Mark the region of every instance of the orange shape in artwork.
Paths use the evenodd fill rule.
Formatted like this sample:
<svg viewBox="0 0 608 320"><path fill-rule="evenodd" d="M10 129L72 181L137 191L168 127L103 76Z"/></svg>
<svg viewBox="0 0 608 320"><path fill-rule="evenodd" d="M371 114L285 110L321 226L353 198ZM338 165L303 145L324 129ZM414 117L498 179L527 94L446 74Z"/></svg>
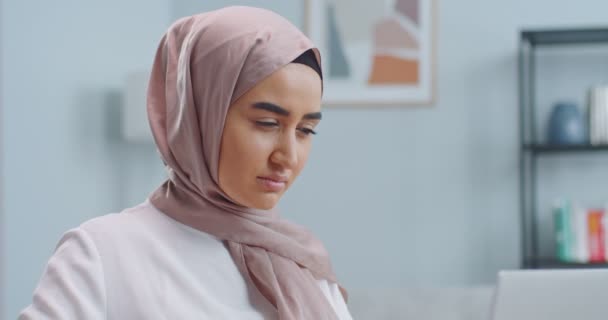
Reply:
<svg viewBox="0 0 608 320"><path fill-rule="evenodd" d="M387 55L375 55L374 57L372 69L368 82L370 85L377 84L415 84L419 82L419 63L417 60L405 59Z"/></svg>

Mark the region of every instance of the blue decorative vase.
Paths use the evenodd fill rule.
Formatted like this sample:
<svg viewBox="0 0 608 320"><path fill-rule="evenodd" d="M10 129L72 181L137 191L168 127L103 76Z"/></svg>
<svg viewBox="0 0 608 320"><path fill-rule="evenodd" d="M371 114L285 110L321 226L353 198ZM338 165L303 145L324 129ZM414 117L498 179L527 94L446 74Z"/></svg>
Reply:
<svg viewBox="0 0 608 320"><path fill-rule="evenodd" d="M558 145L577 145L587 143L587 136L586 131L585 118L575 103L567 102L561 102L554 105L550 116L548 128L548 143Z"/></svg>

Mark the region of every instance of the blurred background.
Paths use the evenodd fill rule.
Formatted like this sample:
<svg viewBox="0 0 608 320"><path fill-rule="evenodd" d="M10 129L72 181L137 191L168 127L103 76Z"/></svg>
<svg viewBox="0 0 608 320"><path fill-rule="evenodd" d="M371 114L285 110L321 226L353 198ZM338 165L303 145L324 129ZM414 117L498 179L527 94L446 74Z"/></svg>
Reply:
<svg viewBox="0 0 608 320"><path fill-rule="evenodd" d="M468 0L460 1L436 1L436 95L430 106L326 108L306 170L281 202L281 214L312 229L323 240L331 254L339 278L353 294L351 311L356 318L376 319L406 317L396 309L420 310L417 319L439 317L437 305L445 306L445 320L461 308L463 319L486 312L498 270L522 268L522 233L520 197L520 127L518 65L520 31L527 29L605 27L608 2L599 0L568 1L530 0L494 1ZM123 123L135 115L129 111L129 77L150 67L158 42L169 24L180 17L233 4L253 5L271 9L303 27L304 1L138 0L43 1L1 0L1 36L0 249L0 319L13 319L31 300L32 293L61 234L86 220L138 204L164 180L164 170L152 141L128 137ZM548 187L538 189L541 232L538 249L550 257L555 250L551 206L556 197L582 201L584 205L603 205L608 174L606 154L596 153L545 159L537 183ZM585 107L585 88L608 80L607 51L597 48L538 53L538 85L539 127L543 128L551 107L562 98Z"/></svg>

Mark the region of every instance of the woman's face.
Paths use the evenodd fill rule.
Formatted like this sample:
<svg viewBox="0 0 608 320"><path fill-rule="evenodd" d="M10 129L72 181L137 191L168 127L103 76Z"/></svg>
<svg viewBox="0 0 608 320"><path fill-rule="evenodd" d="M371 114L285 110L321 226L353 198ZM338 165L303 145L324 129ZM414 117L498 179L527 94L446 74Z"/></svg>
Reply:
<svg viewBox="0 0 608 320"><path fill-rule="evenodd" d="M290 63L262 81L234 102L228 112L222 138L219 165L219 186L232 200L245 207L260 209L271 209L275 206L283 194L292 184L306 163L310 150L315 128L321 119L321 80L318 74L308 66L296 63Z"/></svg>

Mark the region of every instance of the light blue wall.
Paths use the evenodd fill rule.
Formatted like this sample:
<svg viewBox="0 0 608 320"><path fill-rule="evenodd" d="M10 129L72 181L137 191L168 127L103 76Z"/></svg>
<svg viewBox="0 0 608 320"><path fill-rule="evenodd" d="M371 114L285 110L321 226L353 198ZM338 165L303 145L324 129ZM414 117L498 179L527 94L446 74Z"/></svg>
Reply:
<svg viewBox="0 0 608 320"><path fill-rule="evenodd" d="M440 1L438 16L438 98L434 107L373 110L326 110L307 169L281 205L284 215L310 227L323 239L331 252L338 275L347 287L464 285L491 282L497 269L517 267L519 254L517 179L517 117L516 54L518 30L525 27L606 25L607 1L589 0L557 3L550 1ZM187 0L57 2L4 0L2 11L2 72L4 117L2 123L5 214L3 221L5 319L12 319L30 299L32 291L61 233L89 218L140 201L163 176L153 146L127 147L106 131L116 128L107 99L121 89L127 72L148 67L158 41L167 24L176 17L232 3L257 4L269 6L299 24L302 11L300 1L201 1Z"/></svg>
<svg viewBox="0 0 608 320"><path fill-rule="evenodd" d="M31 294L54 247L62 233L89 218L119 209L125 186L125 173L132 169L159 167L151 151L142 163L115 140L117 122L110 114L115 111L110 104L116 91L122 90L127 72L150 66L158 42L169 21L169 4L168 0L124 1L38 1L4 0L2 10L2 72L4 117L2 123L4 151L3 183L5 216L3 220L2 230L5 246L5 267L3 291L6 307L1 319L14 319L18 311L31 300Z"/></svg>

